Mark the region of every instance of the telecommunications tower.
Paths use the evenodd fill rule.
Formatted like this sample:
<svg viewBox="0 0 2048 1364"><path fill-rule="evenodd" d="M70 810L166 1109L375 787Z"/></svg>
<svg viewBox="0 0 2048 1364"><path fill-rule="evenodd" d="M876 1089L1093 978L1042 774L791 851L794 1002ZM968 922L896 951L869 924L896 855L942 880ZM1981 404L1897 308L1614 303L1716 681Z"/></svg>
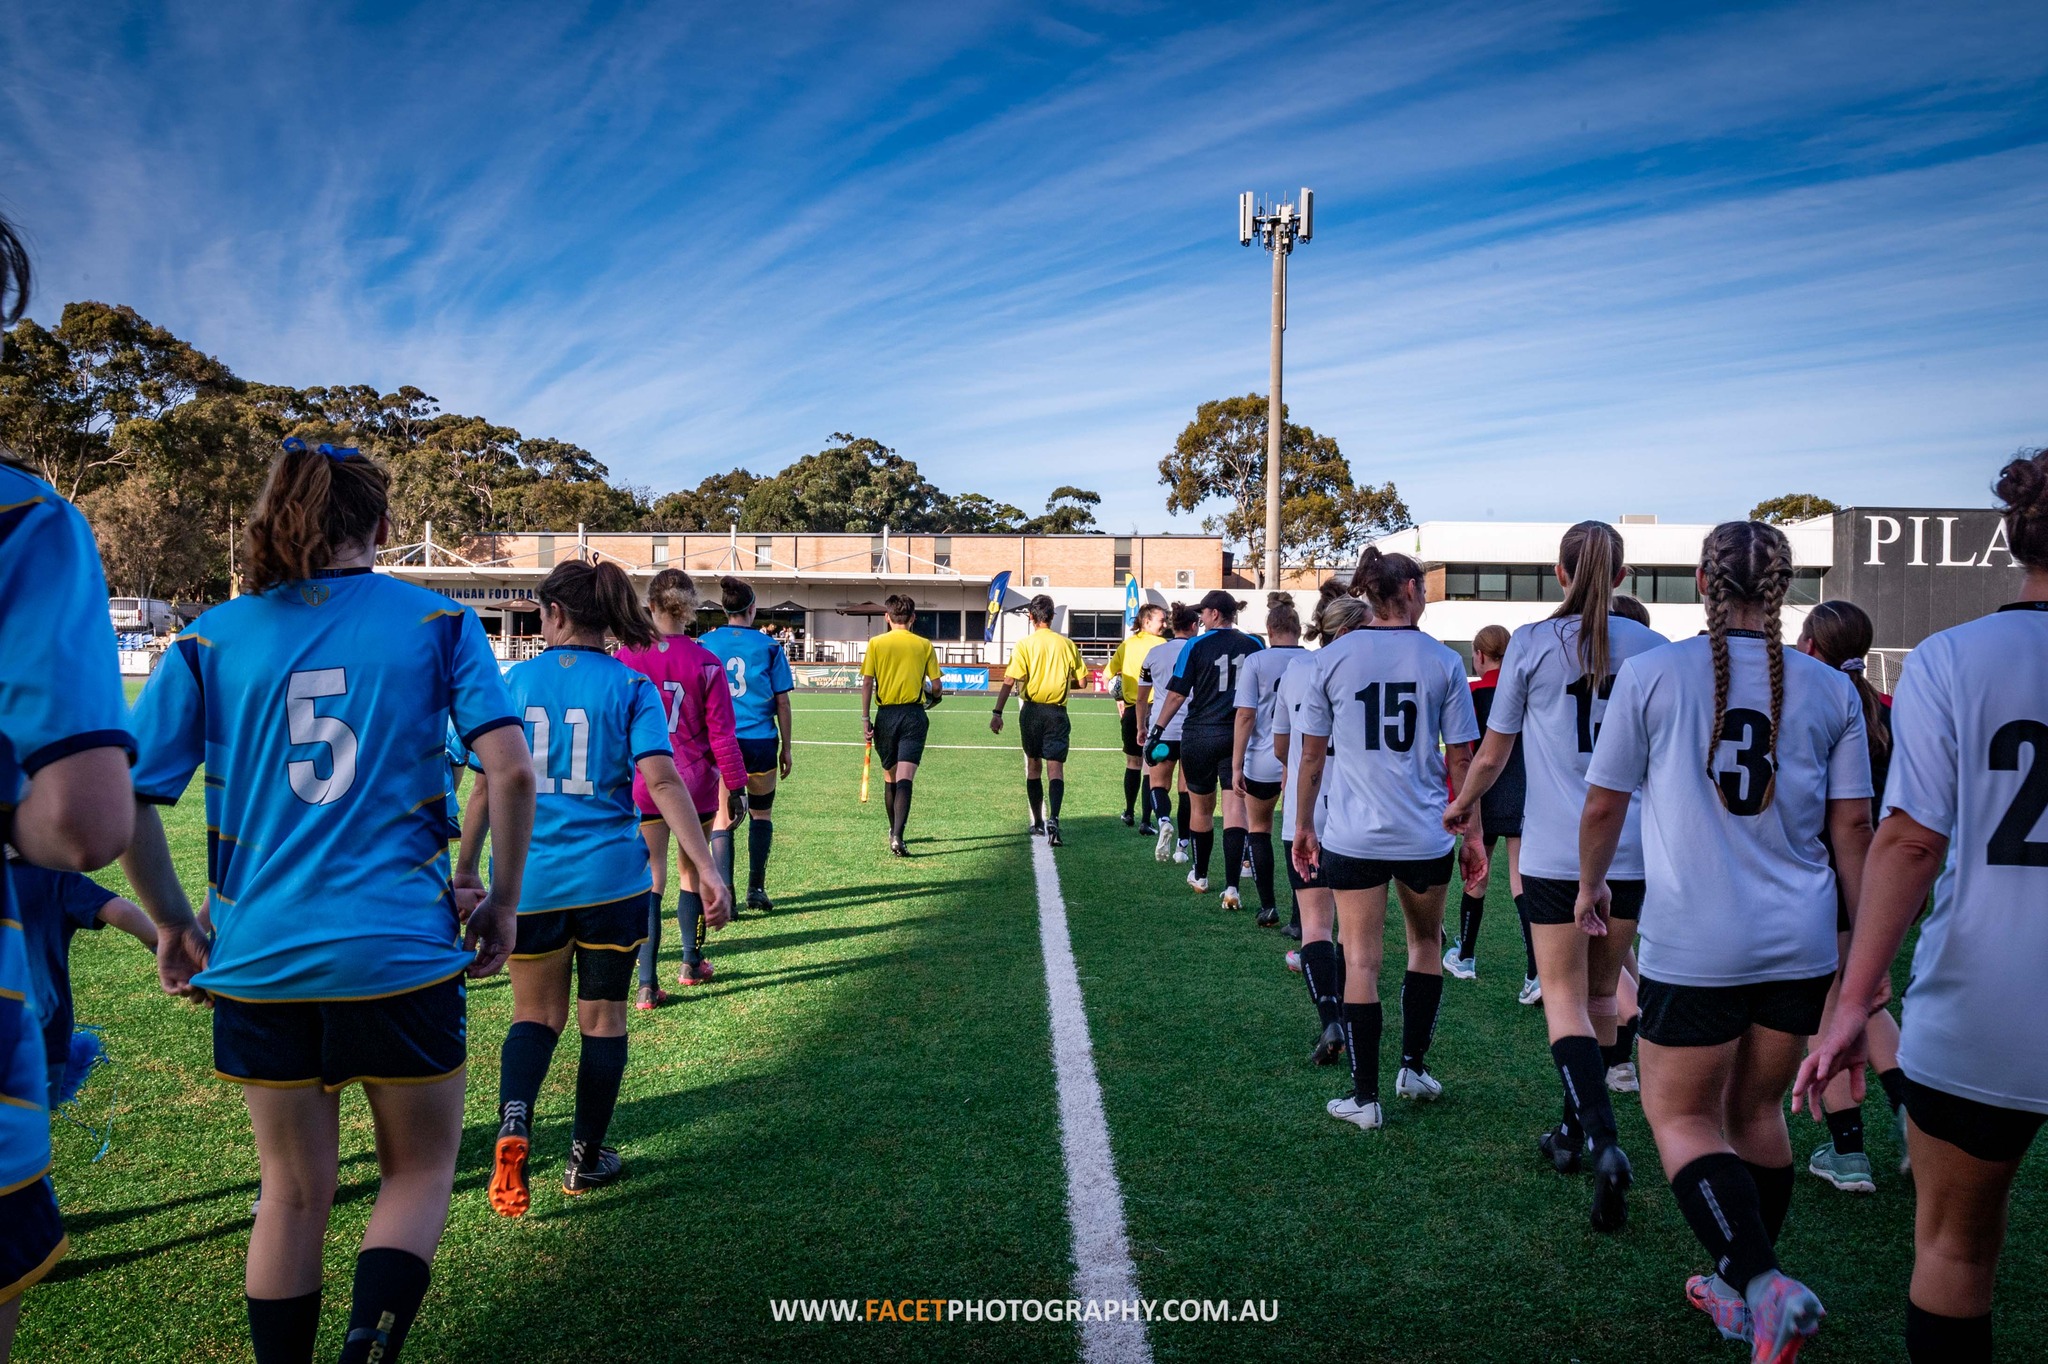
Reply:
<svg viewBox="0 0 2048 1364"><path fill-rule="evenodd" d="M1280 586L1281 522L1282 364L1287 301L1287 259L1297 242L1307 243L1312 237L1313 192L1304 186L1298 202L1261 203L1251 191L1244 192L1239 199L1239 235L1241 245L1249 245L1256 239L1273 254L1272 305L1265 506L1266 520L1264 579L1267 591Z"/></svg>

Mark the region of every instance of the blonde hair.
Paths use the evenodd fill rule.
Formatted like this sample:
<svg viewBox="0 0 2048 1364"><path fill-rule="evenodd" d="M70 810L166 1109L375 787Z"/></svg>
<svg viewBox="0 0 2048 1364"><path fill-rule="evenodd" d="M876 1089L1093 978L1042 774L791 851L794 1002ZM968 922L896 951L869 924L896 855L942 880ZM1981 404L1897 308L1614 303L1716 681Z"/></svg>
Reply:
<svg viewBox="0 0 2048 1364"><path fill-rule="evenodd" d="M1483 627L1475 634L1471 646L1475 654L1482 654L1497 661L1503 658L1511 637L1507 628L1496 624Z"/></svg>
<svg viewBox="0 0 2048 1364"><path fill-rule="evenodd" d="M1622 564L1623 542L1615 528L1601 521L1583 521L1570 527L1561 541L1559 562L1568 580L1566 596L1551 618L1577 617L1579 624L1577 643L1582 674L1601 685L1611 672L1608 623L1614 585Z"/></svg>

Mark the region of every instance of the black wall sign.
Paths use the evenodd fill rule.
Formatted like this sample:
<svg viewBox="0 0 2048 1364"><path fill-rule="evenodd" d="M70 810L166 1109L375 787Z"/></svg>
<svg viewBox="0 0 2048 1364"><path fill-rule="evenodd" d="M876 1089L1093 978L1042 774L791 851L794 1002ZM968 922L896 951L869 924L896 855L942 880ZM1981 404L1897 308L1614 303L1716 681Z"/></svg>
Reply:
<svg viewBox="0 0 2048 1364"><path fill-rule="evenodd" d="M2016 598L2024 575L2009 550L2001 518L1997 511L1912 508L1849 508L1834 517L1834 560L1824 582L1827 597L1851 600L1872 616L1876 648L1912 648L1933 633L1977 618Z"/></svg>

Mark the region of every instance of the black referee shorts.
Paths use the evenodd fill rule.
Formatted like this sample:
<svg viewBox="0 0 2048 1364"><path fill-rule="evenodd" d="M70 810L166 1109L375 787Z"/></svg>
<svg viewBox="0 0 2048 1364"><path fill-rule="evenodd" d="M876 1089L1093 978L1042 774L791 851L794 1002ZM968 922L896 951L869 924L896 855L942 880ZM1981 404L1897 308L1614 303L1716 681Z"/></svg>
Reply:
<svg viewBox="0 0 2048 1364"><path fill-rule="evenodd" d="M928 713L920 702L877 706L873 722L875 751L886 769L901 763L920 764L929 729Z"/></svg>
<svg viewBox="0 0 2048 1364"><path fill-rule="evenodd" d="M1067 760L1070 745L1071 723L1065 704L1043 704L1026 699L1021 702L1020 735L1024 754L1028 759L1063 763Z"/></svg>

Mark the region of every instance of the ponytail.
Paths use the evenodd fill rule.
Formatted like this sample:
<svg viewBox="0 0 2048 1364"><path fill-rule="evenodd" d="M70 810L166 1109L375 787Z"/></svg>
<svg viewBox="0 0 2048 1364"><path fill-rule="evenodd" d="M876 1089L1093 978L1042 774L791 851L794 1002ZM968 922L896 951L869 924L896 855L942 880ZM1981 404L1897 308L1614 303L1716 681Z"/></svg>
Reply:
<svg viewBox="0 0 2048 1364"><path fill-rule="evenodd" d="M1386 618L1395 614L1406 614L1401 595L1405 584L1412 581L1420 585L1424 579L1423 570L1415 559L1403 553L1384 553L1375 545L1367 547L1353 576L1351 588L1354 595L1363 595L1371 606L1375 617Z"/></svg>
<svg viewBox="0 0 2048 1364"><path fill-rule="evenodd" d="M1874 640L1874 627L1869 616L1859 607L1849 601L1831 600L1818 603L1810 612L1801 630L1801 642L1812 644L1815 658L1845 673L1858 693L1874 765L1881 765L1889 756L1891 741L1889 726L1884 723L1882 696L1866 677L1865 660Z"/></svg>
<svg viewBox="0 0 2048 1364"><path fill-rule="evenodd" d="M745 615L756 603L756 595L752 586L742 579L729 575L720 578L721 607L729 617L737 618Z"/></svg>
<svg viewBox="0 0 2048 1364"><path fill-rule="evenodd" d="M1770 775L1758 811L1768 809L1775 795L1778 750L1784 698L1784 675L1781 610L1793 573L1791 544L1781 530L1764 522L1726 522L1713 528L1703 544L1700 569L1706 580L1704 603L1714 674L1714 708L1706 755L1706 773L1725 809L1729 798L1713 763L1726 716L1731 677L1731 663L1727 639L1727 608L1733 603L1756 604L1764 608L1770 699Z"/></svg>
<svg viewBox="0 0 2048 1364"><path fill-rule="evenodd" d="M1266 628L1269 637L1280 634L1291 635L1298 639L1303 631L1299 613L1291 593L1282 591L1268 592L1268 609L1266 619Z"/></svg>
<svg viewBox="0 0 2048 1364"><path fill-rule="evenodd" d="M541 603L559 605L574 624L583 629L608 632L624 646L647 648L659 642L661 637L622 568L608 561L590 562L576 560L557 565L540 584L537 594ZM657 575L656 586L664 575Z"/></svg>
<svg viewBox="0 0 2048 1364"><path fill-rule="evenodd" d="M380 464L354 451L323 445L310 450L302 440L291 437L273 463L245 527L243 576L247 591L258 594L284 582L303 580L329 565L339 549L372 541L388 507L389 476Z"/></svg>
<svg viewBox="0 0 2048 1364"><path fill-rule="evenodd" d="M1321 595L1312 617L1307 637L1311 642L1326 644L1342 635L1367 624L1372 617L1365 600L1341 592L1335 595Z"/></svg>
<svg viewBox="0 0 2048 1364"><path fill-rule="evenodd" d="M1597 688L1612 672L1608 622L1615 583L1620 574L1623 544L1619 533L1607 523L1588 520L1573 525L1561 540L1559 562L1568 581L1565 598L1551 618L1578 617L1578 651L1582 675L1591 679Z"/></svg>

